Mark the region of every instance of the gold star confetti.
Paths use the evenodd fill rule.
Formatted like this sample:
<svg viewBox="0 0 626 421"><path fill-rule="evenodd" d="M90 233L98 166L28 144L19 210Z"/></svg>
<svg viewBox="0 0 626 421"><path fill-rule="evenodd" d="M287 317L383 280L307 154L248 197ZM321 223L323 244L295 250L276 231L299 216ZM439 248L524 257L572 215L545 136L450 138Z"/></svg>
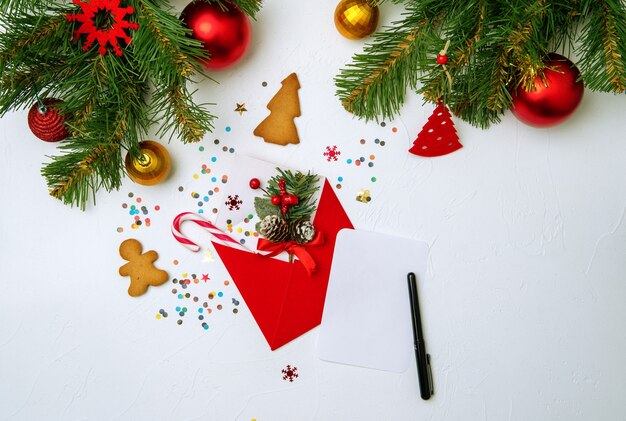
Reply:
<svg viewBox="0 0 626 421"><path fill-rule="evenodd" d="M356 197L356 200L363 203L369 203L371 200L370 194L370 190L367 190L361 189L358 193Z"/></svg>
<svg viewBox="0 0 626 421"><path fill-rule="evenodd" d="M242 114L248 110L245 107L245 103L236 103L236 109L233 111L241 113L240 114L240 115L244 115Z"/></svg>
<svg viewBox="0 0 626 421"><path fill-rule="evenodd" d="M202 262L207 262L212 263L210 262L215 262L215 260L212 253L210 249L207 249L204 254Z"/></svg>

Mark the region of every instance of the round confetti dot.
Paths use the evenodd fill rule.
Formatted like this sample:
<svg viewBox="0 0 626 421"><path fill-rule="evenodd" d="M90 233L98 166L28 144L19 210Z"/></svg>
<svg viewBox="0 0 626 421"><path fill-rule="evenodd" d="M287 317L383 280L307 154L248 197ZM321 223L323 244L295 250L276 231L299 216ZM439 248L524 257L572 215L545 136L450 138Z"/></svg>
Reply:
<svg viewBox="0 0 626 421"><path fill-rule="evenodd" d="M137 197L136 200L137 203L141 203L142 202L142 198L141 197Z"/></svg>
<svg viewBox="0 0 626 421"><path fill-rule="evenodd" d="M243 244L241 245L245 244L246 240L245 242L245 239L241 239L239 242L241 243L239 244Z"/></svg>
<svg viewBox="0 0 626 421"><path fill-rule="evenodd" d="M225 286L227 286L231 283L227 280L225 280L224 283Z"/></svg>
<svg viewBox="0 0 626 421"><path fill-rule="evenodd" d="M203 308L207 308L208 307L208 303L207 302L203 302Z"/></svg>
<svg viewBox="0 0 626 421"><path fill-rule="evenodd" d="M372 182L376 182L377 178L376 180L376 177L372 177L371 180Z"/></svg>
<svg viewBox="0 0 626 421"><path fill-rule="evenodd" d="M203 206L203 202L201 201L199 201L198 204L199 207L202 207Z"/></svg>
<svg viewBox="0 0 626 421"><path fill-rule="evenodd" d="M198 308L198 312L201 313L203 313L204 309L203 311L203 308Z"/></svg>
<svg viewBox="0 0 626 421"><path fill-rule="evenodd" d="M159 205L157 205L154 207L155 211L159 211L161 209Z"/></svg>
<svg viewBox="0 0 626 421"><path fill-rule="evenodd" d="M237 314L238 313L238 309L236 308L232 310L234 314Z"/></svg>
<svg viewBox="0 0 626 421"><path fill-rule="evenodd" d="M231 219L227 219L226 222L228 224L232 224L232 220Z"/></svg>
<svg viewBox="0 0 626 421"><path fill-rule="evenodd" d="M187 312L187 308L185 307L183 307L182 310L183 312Z"/></svg>
<svg viewBox="0 0 626 421"><path fill-rule="evenodd" d="M175 284L179 283L178 282L178 281L175 277L172 282Z"/></svg>
<svg viewBox="0 0 626 421"><path fill-rule="evenodd" d="M179 315L182 317L184 317L185 313L181 311L180 313L179 311Z"/></svg>
<svg viewBox="0 0 626 421"><path fill-rule="evenodd" d="M226 126L225 129L226 132L230 132L231 131L231 127L230 126Z"/></svg>
<svg viewBox="0 0 626 421"><path fill-rule="evenodd" d="M225 145L222 149L223 152L227 152L228 151L228 147L226 146Z"/></svg>
<svg viewBox="0 0 626 421"><path fill-rule="evenodd" d="M177 292L177 290L178 289L174 288L171 290L172 294L176 294Z"/></svg>
<svg viewBox="0 0 626 421"><path fill-rule="evenodd" d="M177 297L178 299L182 299L183 297L183 295L182 294L178 294ZM185 287L185 285L183 285L183 290Z"/></svg>
<svg viewBox="0 0 626 421"><path fill-rule="evenodd" d="M339 183L335 185L337 186L336 187L337 189L341 189L342 187L343 186Z"/></svg>
<svg viewBox="0 0 626 421"><path fill-rule="evenodd" d="M380 144L381 146L385 146L385 141L381 141Z"/></svg>
<svg viewBox="0 0 626 421"><path fill-rule="evenodd" d="M218 213L218 209L217 208L213 208L212 211L215 215L216 214Z"/></svg>
<svg viewBox="0 0 626 421"><path fill-rule="evenodd" d="M217 304L217 309L220 310L223 308L221 304L219 304L218 306Z"/></svg>
<svg viewBox="0 0 626 421"><path fill-rule="evenodd" d="M199 283L199 279L195 278L194 281L195 284L198 284Z"/></svg>
<svg viewBox="0 0 626 421"><path fill-rule="evenodd" d="M217 160L217 158L216 157L212 157L211 160L211 162L216 162Z"/></svg>
<svg viewBox="0 0 626 421"><path fill-rule="evenodd" d="M360 139L360 144L365 144L366 143L365 139Z"/></svg>
<svg viewBox="0 0 626 421"><path fill-rule="evenodd" d="M125 202L124 204L123 202L122 207L124 209L128 208L128 206Z"/></svg>
<svg viewBox="0 0 626 421"><path fill-rule="evenodd" d="M237 228L237 233L242 233L243 229L242 231L242 228Z"/></svg>
<svg viewBox="0 0 626 421"><path fill-rule="evenodd" d="M190 298L190 293L186 293L185 296L186 298ZM185 311L187 311L186 308Z"/></svg>
<svg viewBox="0 0 626 421"><path fill-rule="evenodd" d="M193 174L193 178L196 179L200 178L199 177L199 175L197 174Z"/></svg>
<svg viewBox="0 0 626 421"><path fill-rule="evenodd" d="M231 147L230 149L229 147L229 153L234 153L235 151L235 149Z"/></svg>
<svg viewBox="0 0 626 421"><path fill-rule="evenodd" d="M246 217L250 220L253 219L254 215L250 214Z"/></svg>
<svg viewBox="0 0 626 421"><path fill-rule="evenodd" d="M208 298L212 300L215 296L215 294L216 293L212 292L208 294Z"/></svg>
<svg viewBox="0 0 626 421"><path fill-rule="evenodd" d="M156 314L156 318L157 320L161 319L162 315L161 317L161 314Z"/></svg>
<svg viewBox="0 0 626 421"><path fill-rule="evenodd" d="M199 209L198 212L199 214L203 214L204 212L204 210L203 209Z"/></svg>
<svg viewBox="0 0 626 421"><path fill-rule="evenodd" d="M183 321L184 320L179 319L177 322L178 325L182 325Z"/></svg>
<svg viewBox="0 0 626 421"><path fill-rule="evenodd" d="M211 180L212 182L216 182L217 180L217 178L216 177L212 177Z"/></svg>
<svg viewBox="0 0 626 421"><path fill-rule="evenodd" d="M209 198L208 196L204 196L203 198L204 202L208 202Z"/></svg>
<svg viewBox="0 0 626 421"><path fill-rule="evenodd" d="M217 297L223 297L223 292L219 291L217 295L219 296Z"/></svg>
<svg viewBox="0 0 626 421"><path fill-rule="evenodd" d="M358 166L360 166L361 162L362 161L358 160L356 162L355 160L355 165Z"/></svg>
<svg viewBox="0 0 626 421"><path fill-rule="evenodd" d="M374 156L373 154L369 156L370 161L371 160L375 160L375 154Z"/></svg>
<svg viewBox="0 0 626 421"><path fill-rule="evenodd" d="M341 177L338 177L338 181L341 182L343 181L343 177L339 176Z"/></svg>
<svg viewBox="0 0 626 421"><path fill-rule="evenodd" d="M179 192L185 191L184 190L183 186L179 186L178 189Z"/></svg>
<svg viewBox="0 0 626 421"><path fill-rule="evenodd" d="M210 314L212 313L212 309L211 308L207 308L207 313Z"/></svg>
<svg viewBox="0 0 626 421"><path fill-rule="evenodd" d="M260 235L256 232L254 232L253 235L254 237L258 237Z"/></svg>
<svg viewBox="0 0 626 421"><path fill-rule="evenodd" d="M128 196L130 198L134 197L134 195L131 191L130 193L129 191Z"/></svg>
<svg viewBox="0 0 626 421"><path fill-rule="evenodd" d="M202 323L202 328L203 326L204 330L208 330L209 326L207 323Z"/></svg>
<svg viewBox="0 0 626 421"><path fill-rule="evenodd" d="M181 311L181 307L178 306L175 308L177 312L180 312Z"/></svg>
<svg viewBox="0 0 626 421"><path fill-rule="evenodd" d="M208 190L208 195L211 196L215 193L211 190L209 192Z"/></svg>
<svg viewBox="0 0 626 421"><path fill-rule="evenodd" d="M382 122L380 123L381 127L386 127L386 123L384 122Z"/></svg>
<svg viewBox="0 0 626 421"><path fill-rule="evenodd" d="M397 127L393 127L392 130L393 133L396 133L398 131Z"/></svg>
<svg viewBox="0 0 626 421"><path fill-rule="evenodd" d="M375 144L379 144L380 142L381 141L377 138L374 140Z"/></svg>
<svg viewBox="0 0 626 421"><path fill-rule="evenodd" d="M218 191L219 193L219 187L216 187L212 190L217 193Z"/></svg>
<svg viewBox="0 0 626 421"><path fill-rule="evenodd" d="M368 165L368 167L373 167L374 165L374 163L373 162L369 162Z"/></svg>
<svg viewBox="0 0 626 421"><path fill-rule="evenodd" d="M122 233L123 232L123 228L122 227L118 227L117 230L118 233Z"/></svg>
<svg viewBox="0 0 626 421"><path fill-rule="evenodd" d="M142 221L138 220L136 223L137 226L141 226L142 225Z"/></svg>
<svg viewBox="0 0 626 421"><path fill-rule="evenodd" d="M179 261L175 259L174 261L173 259L173 264L176 265L180 264L179 263Z"/></svg>
<svg viewBox="0 0 626 421"><path fill-rule="evenodd" d="M214 141L214 145L215 143L216 145L220 143L220 140L219 139L215 139Z"/></svg>
<svg viewBox="0 0 626 421"><path fill-rule="evenodd" d="M198 297L194 297L193 300L194 302L198 302L199 300L199 298Z"/></svg>
<svg viewBox="0 0 626 421"><path fill-rule="evenodd" d="M203 152L205 148L202 146L200 146L199 149L200 152Z"/></svg>
<svg viewBox="0 0 626 421"><path fill-rule="evenodd" d="M349 164L353 163L352 162L352 159L347 159L346 163L347 162Z"/></svg>
<svg viewBox="0 0 626 421"><path fill-rule="evenodd" d="M364 157L360 157L359 160L360 162L364 162L365 160L365 158Z"/></svg>

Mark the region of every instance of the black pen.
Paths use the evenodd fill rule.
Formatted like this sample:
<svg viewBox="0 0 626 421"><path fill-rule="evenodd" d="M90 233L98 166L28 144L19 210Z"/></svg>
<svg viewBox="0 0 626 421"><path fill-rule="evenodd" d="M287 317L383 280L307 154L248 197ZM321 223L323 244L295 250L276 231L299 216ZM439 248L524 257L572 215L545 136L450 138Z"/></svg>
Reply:
<svg viewBox="0 0 626 421"><path fill-rule="evenodd" d="M423 400L428 400L434 392L430 362L430 355L426 353L425 343L422 328L417 289L417 281L414 273L409 273L407 277L408 281L409 294L411 309L414 340L414 345L416 358L420 393Z"/></svg>

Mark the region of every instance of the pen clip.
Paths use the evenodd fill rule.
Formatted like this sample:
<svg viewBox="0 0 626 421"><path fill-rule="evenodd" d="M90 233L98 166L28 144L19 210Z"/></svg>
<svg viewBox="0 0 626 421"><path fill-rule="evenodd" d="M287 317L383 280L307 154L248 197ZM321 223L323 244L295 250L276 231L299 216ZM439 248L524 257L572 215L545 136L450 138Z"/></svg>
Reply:
<svg viewBox="0 0 626 421"><path fill-rule="evenodd" d="M428 376L428 380L430 392L431 395L435 394L434 393L434 388L433 383L431 366L430 359L430 354L426 354L427 370Z"/></svg>

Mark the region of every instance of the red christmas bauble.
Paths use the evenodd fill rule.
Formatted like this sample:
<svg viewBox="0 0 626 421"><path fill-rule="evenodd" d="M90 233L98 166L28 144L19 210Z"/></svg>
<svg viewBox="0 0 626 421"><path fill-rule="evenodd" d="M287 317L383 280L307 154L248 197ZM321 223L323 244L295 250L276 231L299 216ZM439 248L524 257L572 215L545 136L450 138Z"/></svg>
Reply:
<svg viewBox="0 0 626 421"><path fill-rule="evenodd" d="M438 54L436 58L437 63L443 65L447 63L448 61L448 59L447 55L443 54Z"/></svg>
<svg viewBox="0 0 626 421"><path fill-rule="evenodd" d="M65 117L58 113L57 105L63 101L51 98L46 98L42 100L43 105L40 109L40 103L35 103L30 109L28 115L28 123L29 127L35 136L44 141L49 142L57 142L69 137L69 133L63 122L65 121Z"/></svg>
<svg viewBox="0 0 626 421"><path fill-rule="evenodd" d="M535 90L528 92L521 85L513 95L513 101L512 112L519 120L526 124L537 127L551 127L564 121L572 115L582 100L584 89L583 82L578 80L580 72L570 60L558 54L550 54L546 64L556 70L546 69L545 74L545 84L538 75L534 83Z"/></svg>
<svg viewBox="0 0 626 421"><path fill-rule="evenodd" d="M232 65L242 58L249 46L251 38L251 27L248 17L238 7L231 3L225 3L229 10L223 11L217 3L208 3L202 0L192 2L183 9L181 19L188 28L192 30L192 37L197 40L202 41L210 56L208 60L203 61L203 65L208 69L222 69Z"/></svg>

